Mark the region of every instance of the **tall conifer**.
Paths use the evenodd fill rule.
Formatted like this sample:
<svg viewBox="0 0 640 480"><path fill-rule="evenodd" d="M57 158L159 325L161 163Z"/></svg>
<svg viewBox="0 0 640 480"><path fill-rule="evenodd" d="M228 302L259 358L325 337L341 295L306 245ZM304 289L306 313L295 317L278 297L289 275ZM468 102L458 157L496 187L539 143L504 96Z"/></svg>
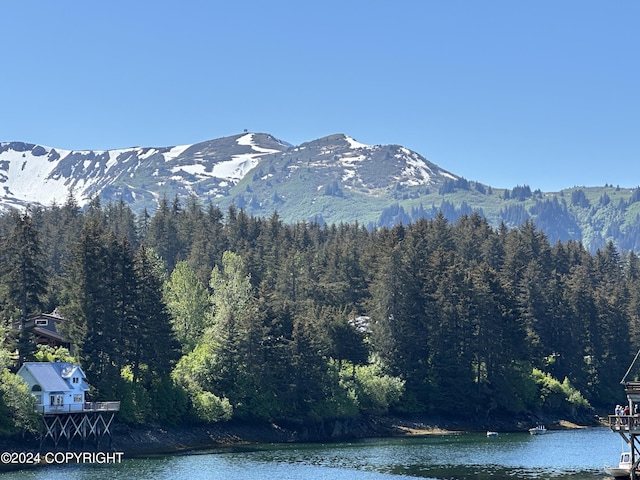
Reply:
<svg viewBox="0 0 640 480"><path fill-rule="evenodd" d="M45 298L48 283L45 258L43 254L41 241L29 214L20 214L14 211L11 215L14 223L12 231L2 242L2 251L3 255L1 267L2 282L6 290L6 296L5 303L10 317L20 321L20 329L18 347L19 354L18 363L30 360L36 346L30 330L26 328L26 320L36 314L41 313L45 305Z"/></svg>

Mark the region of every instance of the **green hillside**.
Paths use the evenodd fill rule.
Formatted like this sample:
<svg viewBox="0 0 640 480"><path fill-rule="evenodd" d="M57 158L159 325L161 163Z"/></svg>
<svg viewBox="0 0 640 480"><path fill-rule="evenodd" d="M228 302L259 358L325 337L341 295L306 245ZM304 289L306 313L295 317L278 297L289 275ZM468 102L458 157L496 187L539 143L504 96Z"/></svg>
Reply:
<svg viewBox="0 0 640 480"><path fill-rule="evenodd" d="M604 246L610 240L623 250L640 250L640 190L610 186L596 187L571 187L558 192L542 192L526 186L517 186L511 189L498 189L463 179L447 181L435 187L415 186L399 186L373 191L365 188L347 188L342 184L338 170L311 168L290 168L280 156L268 159L230 191L227 198L218 200L219 206L226 207L232 203L245 209L249 215L268 216L275 210L285 222L318 219L326 223L357 222L370 226L392 226L401 221L405 223L422 217L433 218L441 210L447 219L454 221L462 215L478 211L496 228L503 222L508 227L515 227L523 224L525 220L532 220L548 237L551 242L573 240L581 241L592 252Z"/></svg>

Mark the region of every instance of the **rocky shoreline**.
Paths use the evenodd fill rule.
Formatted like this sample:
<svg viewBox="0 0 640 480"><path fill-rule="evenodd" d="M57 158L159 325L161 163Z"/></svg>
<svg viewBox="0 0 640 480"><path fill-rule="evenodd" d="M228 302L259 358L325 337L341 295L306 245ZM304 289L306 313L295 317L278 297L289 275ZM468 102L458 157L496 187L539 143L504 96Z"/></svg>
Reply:
<svg viewBox="0 0 640 480"><path fill-rule="evenodd" d="M388 416L384 417L363 416L354 418L329 420L312 424L281 424L232 421L206 425L161 427L155 426L133 427L119 424L115 431L112 449L116 451L123 451L128 457L185 452L192 450L211 448L221 448L264 443L327 442L345 441L366 438L422 436L437 434L450 434L464 432L483 432L490 430L505 432L524 432L538 423L544 423L550 430L591 427L603 425L597 416L588 416L568 420L561 418L510 418L494 419L489 426L486 422L468 418L452 417Z"/></svg>
<svg viewBox="0 0 640 480"><path fill-rule="evenodd" d="M126 458L187 452L204 449L229 448L264 443L333 442L367 438L418 436L492 430L503 432L525 431L537 423L544 423L548 429L560 429L590 427L602 425L596 415L569 420L558 418L509 417L492 419L489 423L471 418L454 417L388 416L383 417L361 416L347 419L336 419L310 424L282 424L233 421L202 425L156 426L131 426L117 423L114 427L114 435L110 448L106 439L101 442L99 449L124 453ZM41 449L39 440L34 438L19 437L0 440L0 448L4 451L27 451L52 450L53 445L44 444ZM83 447L75 440L71 446L71 450L95 450L97 446L89 442ZM67 450L66 442L61 442L57 450Z"/></svg>

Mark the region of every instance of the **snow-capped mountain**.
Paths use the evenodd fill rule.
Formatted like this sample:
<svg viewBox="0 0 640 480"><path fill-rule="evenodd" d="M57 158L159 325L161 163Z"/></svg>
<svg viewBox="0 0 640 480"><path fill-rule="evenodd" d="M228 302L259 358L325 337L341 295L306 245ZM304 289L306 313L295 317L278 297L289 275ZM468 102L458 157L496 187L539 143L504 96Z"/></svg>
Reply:
<svg viewBox="0 0 640 480"><path fill-rule="evenodd" d="M164 195L169 199L194 195L203 201L225 206L234 203L254 213L266 214L274 210L298 209L304 218L312 217L321 197L347 198L353 195L383 197L394 190L416 187L436 187L446 181L460 178L433 164L418 154L400 146L365 145L344 134L332 135L296 146L291 145L265 133L245 133L189 145L156 148L152 147L137 147L104 151L73 151L20 142L0 143L0 208L60 204L72 193L81 206L97 195L105 203L122 199L138 212L145 208L152 211ZM319 210L314 214L327 215Z"/></svg>
<svg viewBox="0 0 640 480"><path fill-rule="evenodd" d="M545 193L522 186L506 189L496 189L451 173L430 162L419 154L399 145L365 145L344 134L335 134L295 146L263 133L245 133L189 145L161 147L137 147L104 151L72 151L21 142L0 143L0 211L13 207L63 205L71 193L80 206L85 206L92 198L99 197L103 205L123 200L136 213L153 212L164 197L169 201L195 196L201 205L214 204L226 213L232 204L249 214L269 218L275 211L283 222L315 220L332 224L357 221L366 226L392 226L424 217L432 218L441 213L450 221L477 211L494 226L504 225L515 227L531 219L547 234L551 242L570 239L581 241L593 252L613 239L622 249L640 251L640 221L637 213L640 202L640 188L624 189L613 187L573 187L554 193Z"/></svg>
<svg viewBox="0 0 640 480"><path fill-rule="evenodd" d="M0 207L35 205L49 206L54 203L63 204L71 191L80 205L85 205L92 197L99 196L106 202L122 198L133 207L151 207L163 194L180 196L192 194L209 197L221 197L250 170L257 165L261 156L286 150L290 146L269 135L247 133L238 135L190 145L157 148L139 147L101 151L72 151L19 142L0 143Z"/></svg>
<svg viewBox="0 0 640 480"><path fill-rule="evenodd" d="M338 134L329 136L291 148L277 158L270 158L269 161L285 165L290 174L301 168L311 168L317 176L325 181L335 182L350 190L359 190L374 194L381 194L390 188L440 185L445 180L457 180L459 177L433 164L417 153L398 145L374 146L365 145L345 135ZM315 185L318 189L328 187L320 181Z"/></svg>

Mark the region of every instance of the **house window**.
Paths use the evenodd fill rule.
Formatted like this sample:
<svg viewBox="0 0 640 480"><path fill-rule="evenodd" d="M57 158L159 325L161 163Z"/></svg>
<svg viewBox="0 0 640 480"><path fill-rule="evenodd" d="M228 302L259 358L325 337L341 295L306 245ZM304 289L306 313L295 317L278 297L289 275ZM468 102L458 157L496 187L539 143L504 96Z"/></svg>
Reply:
<svg viewBox="0 0 640 480"><path fill-rule="evenodd" d="M39 384L34 384L31 390L33 392L39 392L43 390Z"/></svg>
<svg viewBox="0 0 640 480"><path fill-rule="evenodd" d="M74 395L73 400L74 403L82 403L83 401L82 395L76 395L78 394Z"/></svg>
<svg viewBox="0 0 640 480"><path fill-rule="evenodd" d="M63 395L50 395L50 405L53 406L62 406L64 405L63 400Z"/></svg>
<svg viewBox="0 0 640 480"><path fill-rule="evenodd" d="M72 382L72 383L77 384L79 383L79 378L77 377L73 377Z"/></svg>
<svg viewBox="0 0 640 480"><path fill-rule="evenodd" d="M38 326L47 326L48 324L48 319L36 319L35 321L35 325Z"/></svg>

